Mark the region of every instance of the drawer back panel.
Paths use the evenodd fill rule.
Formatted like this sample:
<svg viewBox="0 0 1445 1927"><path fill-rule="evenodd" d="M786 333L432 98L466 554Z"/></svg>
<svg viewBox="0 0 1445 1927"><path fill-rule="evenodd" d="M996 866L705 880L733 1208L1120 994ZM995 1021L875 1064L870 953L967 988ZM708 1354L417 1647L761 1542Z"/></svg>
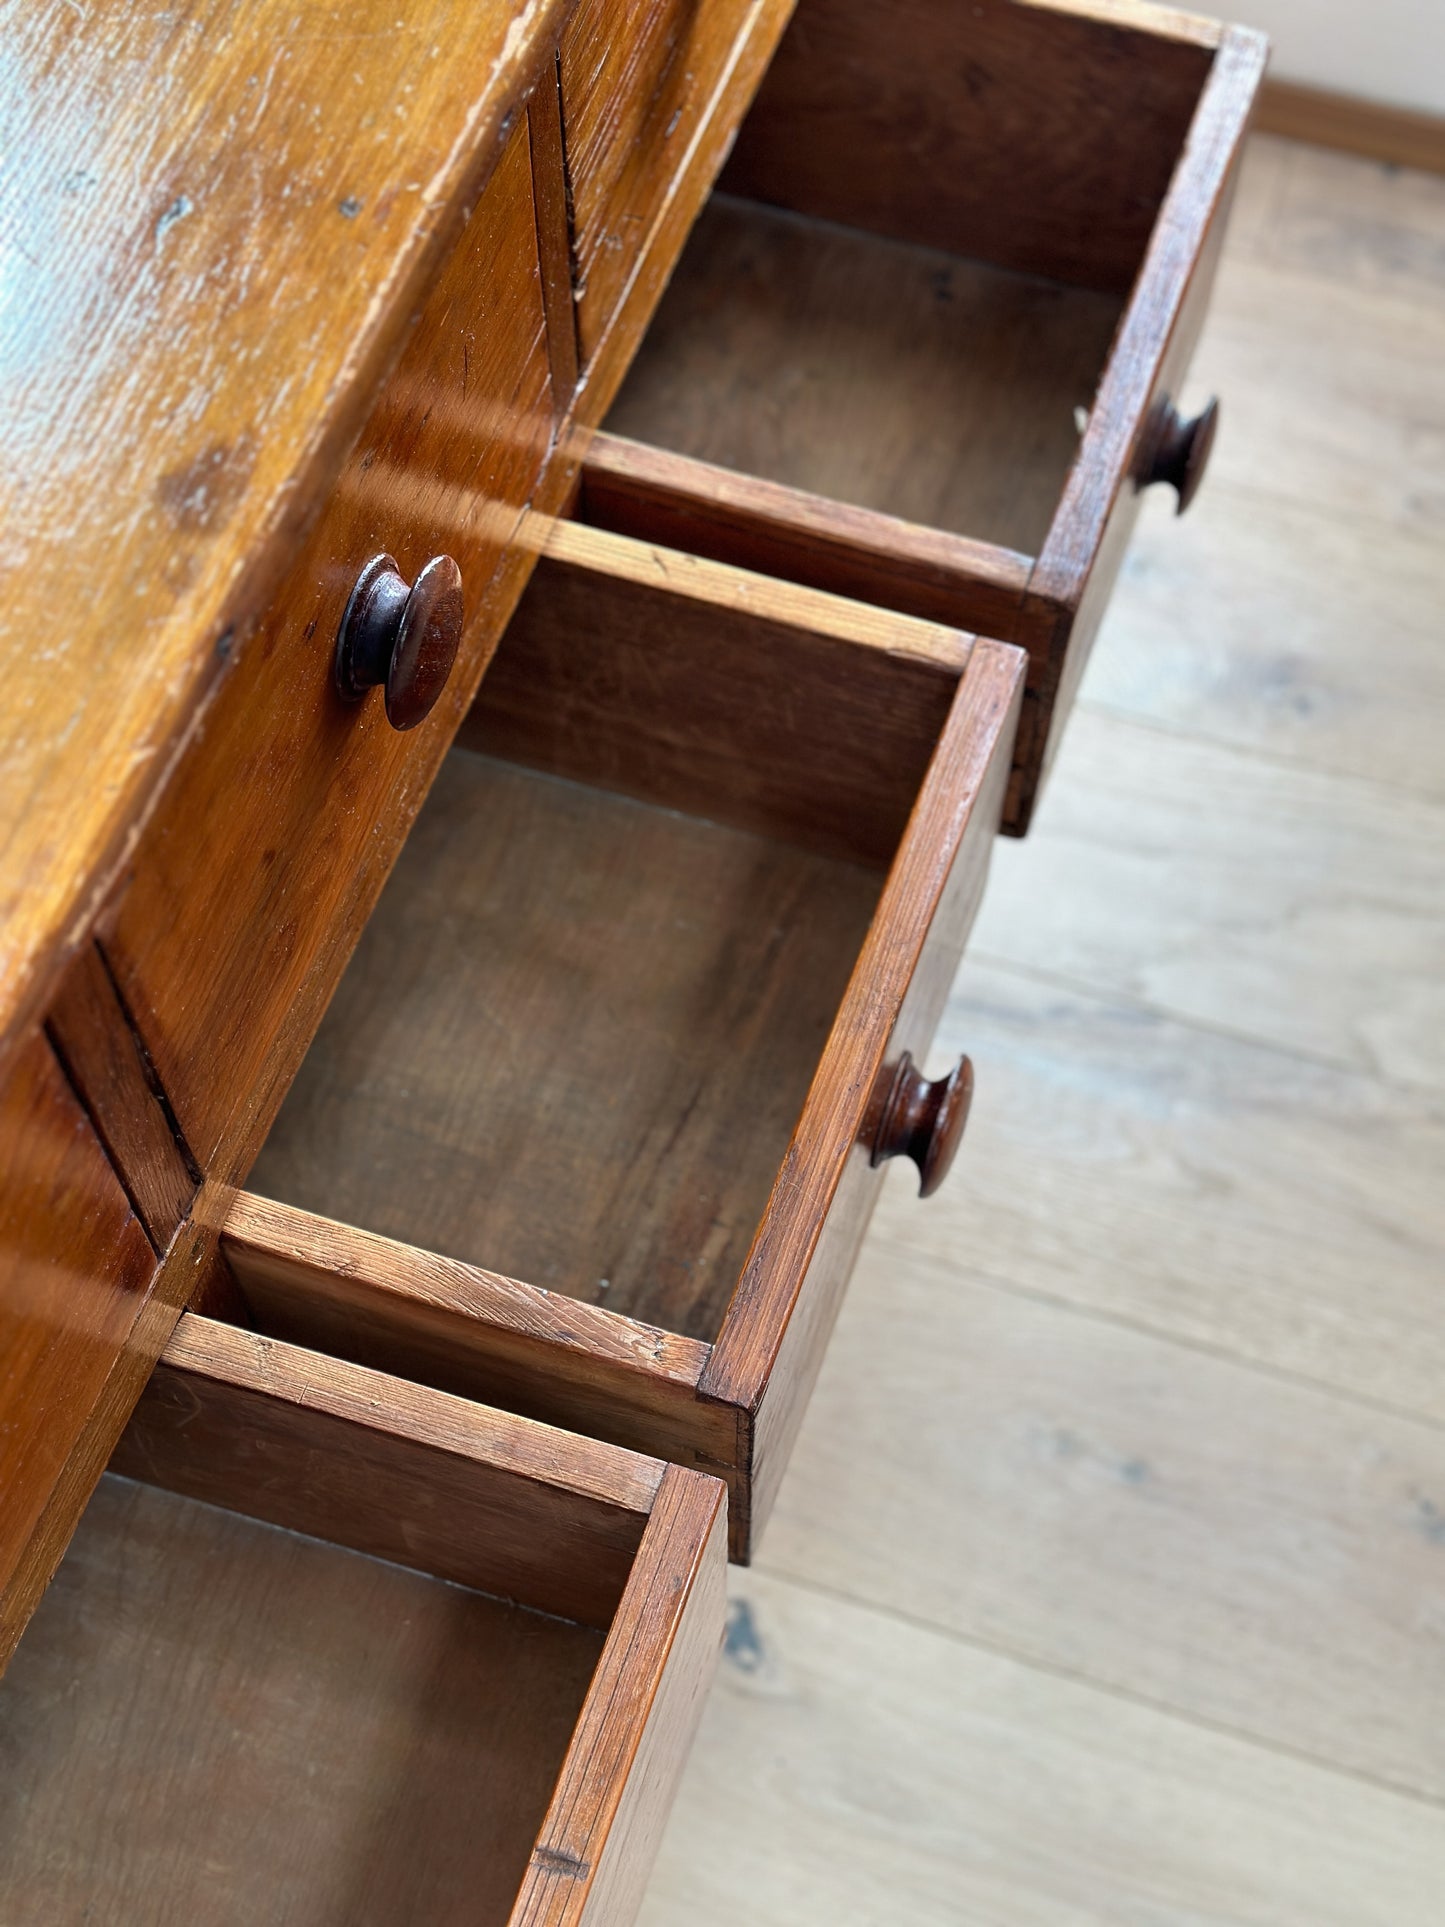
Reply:
<svg viewBox="0 0 1445 1927"><path fill-rule="evenodd" d="M1212 61L1219 30L1212 23L1129 5L1107 20L1095 9L1035 5L1029 0L902 0L883 8L873 0L802 0L720 180L725 191L1101 291L1126 292L1134 279Z"/></svg>

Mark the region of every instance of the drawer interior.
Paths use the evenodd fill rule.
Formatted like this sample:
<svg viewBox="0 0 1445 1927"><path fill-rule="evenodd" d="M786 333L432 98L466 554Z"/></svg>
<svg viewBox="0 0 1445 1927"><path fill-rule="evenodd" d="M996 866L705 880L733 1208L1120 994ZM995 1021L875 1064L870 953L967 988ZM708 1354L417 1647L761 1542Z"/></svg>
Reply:
<svg viewBox="0 0 1445 1927"><path fill-rule="evenodd" d="M626 1608L660 1477L656 1464L560 1435L384 1376L190 1317L160 1367L0 1688L0 1848L6 1920L503 1922L511 1918L596 1685L613 1622L626 1617L634 1656L648 1646ZM695 1543L666 1587L684 1600ZM655 1677L630 1714L635 1746ZM606 1761L592 1760L603 1794Z"/></svg>
<svg viewBox="0 0 1445 1927"><path fill-rule="evenodd" d="M781 1164L968 655L968 639L779 585L770 615L755 606L760 580L563 524L506 636L480 697L428 800L249 1180L269 1198L709 1342L714 1341Z"/></svg>
<svg viewBox="0 0 1445 1927"><path fill-rule="evenodd" d="M506 1921L601 1650L603 1634L168 1492L106 1475L0 1689L0 1859L15 1920L154 1920Z"/></svg>
<svg viewBox="0 0 1445 1927"><path fill-rule="evenodd" d="M614 434L1033 557L1044 547L1092 401L1210 70L1215 31L1176 14L986 0L964 7L926 0L881 9L865 0L802 0L711 203L702 214L606 426Z"/></svg>

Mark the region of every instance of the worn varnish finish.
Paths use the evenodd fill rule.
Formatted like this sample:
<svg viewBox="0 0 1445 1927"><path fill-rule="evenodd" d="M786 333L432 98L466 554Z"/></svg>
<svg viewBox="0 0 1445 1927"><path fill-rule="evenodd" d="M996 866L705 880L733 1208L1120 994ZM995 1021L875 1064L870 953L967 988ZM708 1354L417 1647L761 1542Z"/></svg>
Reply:
<svg viewBox="0 0 1445 1927"><path fill-rule="evenodd" d="M559 73L573 229L578 339L584 362L589 361L619 305L620 298L751 11L752 0L580 0L560 39Z"/></svg>
<svg viewBox="0 0 1445 1927"><path fill-rule="evenodd" d="M68 1077L91 1118L157 1254L163 1253L187 1216L199 1185L194 1163L180 1135L147 1053L121 1000L98 946L91 942L74 956L51 1005L46 1029Z"/></svg>
<svg viewBox="0 0 1445 1927"><path fill-rule="evenodd" d="M7 6L5 36L11 154L0 209L11 250L0 393L5 432L3 615L9 663L0 766L0 1051L38 1010L61 954L80 940L96 901L228 654L242 646L405 335L412 310L495 159L499 136L562 24L560 0L423 0L399 26L396 7L369 0L316 16L315 31L296 33L290 7L199 0L177 12Z"/></svg>
<svg viewBox="0 0 1445 1927"><path fill-rule="evenodd" d="M864 6L804 3L740 137L721 196L708 209L608 425L618 434L921 525L892 532L881 519L864 528L865 567L848 516L820 543L818 506L748 494L744 475L723 507L706 472L600 479L600 519L640 534L656 512L677 538L691 521L706 551L786 572L796 562L805 580L944 617L935 529L964 536L988 558L975 583L960 584L955 621L964 622L1023 556L1028 590L991 630L1028 648L1032 667L1005 827L1024 830L1131 531L1147 442L1163 405L1176 404L1207 298L1244 131L1265 58L1262 37L1153 8L922 8L912 37ZM947 574L972 575L978 554L948 553ZM917 572L922 589L898 595L890 579ZM1050 141L1028 134L1049 114Z"/></svg>
<svg viewBox="0 0 1445 1927"><path fill-rule="evenodd" d="M618 1921L605 1896L639 1891L714 1660L722 1621L723 1493L718 1483L193 1317L183 1321L121 1447L118 1468L186 1498L108 1483L0 1696L6 1891L37 1916L102 1897L115 1912L186 1921L221 1887L259 1915L308 1891L316 1908L366 1920ZM205 1804L206 1848L189 1843L199 1785L225 1787Z"/></svg>
<svg viewBox="0 0 1445 1927"><path fill-rule="evenodd" d="M980 892L1002 795L1024 661L1018 651L583 529L551 545L467 731L499 757L512 730L545 777L455 751L256 1169L256 1183L298 1210L243 1197L227 1227L227 1250L252 1315L264 1326L571 1423L605 1421L611 1437L730 1472L735 1552L748 1550L748 1489L760 1462L778 1476L877 1185L869 1156L902 1052L922 1056ZM872 774L885 719L894 733L885 761L914 772L911 810ZM673 813L718 805L747 823L744 832ZM731 674L757 727L711 696ZM598 1301L572 1321L554 1292ZM631 784L662 811L610 794ZM359 1237L329 1216L404 1242ZM440 1244L460 1265L406 1248ZM762 916L757 891L787 884ZM872 691L865 715L850 708L857 687ZM831 805L805 805L810 783ZM827 832L829 856L806 850Z"/></svg>
<svg viewBox="0 0 1445 1927"><path fill-rule="evenodd" d="M134 1322L155 1269L155 1256L82 1107L44 1036L34 1033L14 1055L0 1097L0 1496L0 1665L8 1657L32 1600L29 1588L11 1585L13 1574Z"/></svg>
<svg viewBox="0 0 1445 1927"><path fill-rule="evenodd" d="M211 1173L233 1112L254 1103L278 1035L297 1027L308 1036L496 642L512 584L495 585L500 557L543 461L555 426L525 120L517 128L346 468L336 494L262 627L220 693L136 851L122 899L102 943L196 1158ZM379 690L350 705L334 689L332 665L336 633L360 567L381 551L394 555L407 582L439 552L460 563L467 616L465 652L433 714L413 732L390 729ZM196 826L216 823L200 859Z"/></svg>
<svg viewBox="0 0 1445 1927"><path fill-rule="evenodd" d="M611 433L599 432L586 449L575 515L586 524L987 636L1005 634L1014 626L1032 565L1029 556L718 465Z"/></svg>
<svg viewBox="0 0 1445 1927"><path fill-rule="evenodd" d="M567 499L573 473L561 411L593 419L617 381L783 21L782 0L750 10L658 210L583 396L577 398L555 41L562 11L488 9L448 36L449 8L433 9L450 60L416 70L353 12L344 39L292 48L261 18L252 37L217 31L198 8L185 38L126 42L156 60L156 86L198 102L199 120L162 123L207 162L207 199L165 203L156 235L109 232L111 201L87 200L89 261L107 288L139 276L148 318L129 356L86 361L84 379L111 385L111 424L127 425L137 482L171 415L152 406L158 344L186 381L213 350L234 370L240 331L252 373L273 353L285 374L219 389L211 412L253 408L259 458L233 499L216 443L168 489L172 524L156 542L128 550L118 531L134 506L105 474L106 563L136 563L120 585L71 547L72 582L87 579L83 652L125 633L123 593L142 594L151 551L178 558L165 629L144 610L145 652L130 648L72 738L85 779L56 764L78 840L59 864L90 913L113 875L111 832L133 840L167 758L212 671L187 679L186 636L214 666L241 664L207 716L208 747L192 749L145 845L165 858L110 906L99 936L135 1029L93 1036L102 1070L138 1047L165 1116L184 1115L176 1144L208 1178L182 1237L174 1241L127 1348L85 1382L97 1399L8 1583L7 1608L20 1624L52 1569L154 1356L188 1295L229 1310L239 1303L215 1259L215 1201L251 1162L474 682L536 557L517 511L526 496L543 524ZM376 718L335 736L313 677L342 604L342 586L370 554L395 552L408 569L447 549L464 561L470 625L453 698L404 753L369 740ZM245 299L197 319L196 294L236 232L247 235ZM262 170L265 207L284 209L285 232L223 212L239 180L228 147ZM59 928L41 890L33 900L41 922L20 947L52 969L85 932L85 917ZM134 1195L150 1197L151 1141L132 1121L111 1145ZM337 550L317 534L297 561L299 541L359 425L366 433L325 513ZM317 181L355 148L357 192L318 199ZM407 124L372 140L357 81ZM232 92L255 73L256 124L226 118ZM124 117L103 128L113 162L145 131ZM9 420L29 421L54 393L19 386ZM347 119L322 125L309 103L345 93ZM130 757L119 790L103 758L124 736ZM36 243L29 267L75 271ZM260 125L286 131L280 155L253 137ZM64 174L64 194L95 186L83 167ZM46 634L80 605L49 602ZM162 718L142 727L117 691ZM66 17L57 38L73 57L77 27ZM171 1212L162 1199L151 1214L159 1243ZM44 688L59 701L69 684L48 670ZM110 787L101 827L83 816ZM39 1009L43 969L20 1002ZM269 838L247 814L253 803L269 816ZM346 69L344 89L331 84L339 46ZM307 306L325 294L323 326Z"/></svg>
<svg viewBox="0 0 1445 1927"><path fill-rule="evenodd" d="M1177 403L1206 311L1255 95L1262 76L1268 46L1260 34L1231 28L1225 33L1097 396L1047 542L1034 570L1020 625L1013 635L1031 654L1033 695L1021 733L1020 768L1009 803L1009 817L1026 823L1034 791L1057 748L1137 515L1139 496L1135 481L1141 450L1160 404Z"/></svg>

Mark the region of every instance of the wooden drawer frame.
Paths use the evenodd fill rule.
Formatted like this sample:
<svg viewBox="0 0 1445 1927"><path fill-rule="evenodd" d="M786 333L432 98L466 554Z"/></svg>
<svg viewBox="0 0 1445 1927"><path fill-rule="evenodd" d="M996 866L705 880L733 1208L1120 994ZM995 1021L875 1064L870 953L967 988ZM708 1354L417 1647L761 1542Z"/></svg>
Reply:
<svg viewBox="0 0 1445 1927"><path fill-rule="evenodd" d="M846 834L874 860L899 839L875 913L715 1344L643 1324L609 1310L244 1193L226 1216L222 1245L251 1317L265 1330L721 1474L729 1480L732 1556L747 1559L771 1506L882 1177L869 1160L883 1106L904 1052L922 1063L982 891L1002 803L1025 666L1020 651L564 523L558 525L465 737L530 764L614 787L617 778L587 761L608 740L607 704L627 711L642 745L631 792L705 814L726 804L734 751L789 692L802 706L857 678L882 747L875 766L904 772ZM786 793L758 808L794 815L803 835L836 835L848 811L839 800L814 821L812 797L829 779L799 751ZM718 755L696 752L675 690L696 678L698 714L721 718ZM906 773L907 730L938 733L922 782ZM749 699L733 722L720 691L732 672ZM681 665L672 681L652 644L674 637ZM888 742L889 715L912 702L925 706ZM581 694L566 691L567 661L588 663ZM856 751L839 736L828 755L848 766Z"/></svg>
<svg viewBox="0 0 1445 1927"><path fill-rule="evenodd" d="M902 22L859 0L802 0L719 183L721 190L856 227L1127 292L1127 303L1047 534L1036 556L843 503L613 434L598 435L584 461L577 513L595 524L1021 644L1031 663L1003 828L1022 835L1057 747L1131 532L1166 412L1178 402L1208 301L1267 44L1260 34L1141 4L1106 15L1089 0L992 0L964 11L916 0ZM1103 208L1119 205L1118 234L1105 223L1097 261L1071 235L1070 209L1047 204L1054 188L1071 201L1077 229L1095 185ZM894 104L927 115L944 192L931 197L913 165L918 133L889 122ZM947 91L974 32L985 42L971 111L950 120ZM1122 176L1136 147L1162 198L1142 233ZM1037 152L1039 126L1062 148L1080 143L1079 181ZM1046 199L1032 208L1008 187L1011 155L1028 192L1042 171ZM1014 225L990 217L990 199L1006 203ZM1147 239L1136 274L1131 252Z"/></svg>
<svg viewBox="0 0 1445 1927"><path fill-rule="evenodd" d="M113 1469L133 1478L603 1632L606 1639L509 1919L517 1927L597 1927L634 1918L719 1649L725 1608L725 1494L718 1481L595 1443L191 1315L183 1317L120 1443ZM23 1667L4 1691L26 1691ZM125 1746L125 1725L100 1744ZM75 1851L98 1851L89 1835Z"/></svg>

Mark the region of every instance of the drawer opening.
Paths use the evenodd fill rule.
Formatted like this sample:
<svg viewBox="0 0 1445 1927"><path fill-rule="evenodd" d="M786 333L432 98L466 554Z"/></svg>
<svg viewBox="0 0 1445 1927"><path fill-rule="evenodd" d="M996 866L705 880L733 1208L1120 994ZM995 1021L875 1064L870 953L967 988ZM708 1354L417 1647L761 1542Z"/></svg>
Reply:
<svg viewBox="0 0 1445 1927"><path fill-rule="evenodd" d="M627 1777L594 1742L607 1711L635 1747L701 1565L720 1591L721 1547L709 1538L721 1488L688 1474L555 1433L383 1376L188 1316L147 1391L0 1688L0 1856L7 1919L507 1922L552 1878L544 1843L559 1836L553 1793L576 1795L578 1734L604 1803ZM689 1481L681 1516L653 1519L667 1478ZM618 1705L623 1645L640 1700ZM657 1628L638 1624L638 1607L669 1597ZM605 1844L605 1821L575 1860L596 1862Z"/></svg>
<svg viewBox="0 0 1445 1927"><path fill-rule="evenodd" d="M1218 28L1141 7L1107 19L1095 8L994 0L967 7L931 0L880 9L869 0L801 0L712 199L702 213L606 424L611 434L992 546L1000 564L1038 556L1048 539L1087 418L1210 72Z"/></svg>
<svg viewBox="0 0 1445 1927"><path fill-rule="evenodd" d="M968 637L561 523L400 859L254 1169L250 1187L269 1199L710 1344L718 1336L971 650Z"/></svg>

